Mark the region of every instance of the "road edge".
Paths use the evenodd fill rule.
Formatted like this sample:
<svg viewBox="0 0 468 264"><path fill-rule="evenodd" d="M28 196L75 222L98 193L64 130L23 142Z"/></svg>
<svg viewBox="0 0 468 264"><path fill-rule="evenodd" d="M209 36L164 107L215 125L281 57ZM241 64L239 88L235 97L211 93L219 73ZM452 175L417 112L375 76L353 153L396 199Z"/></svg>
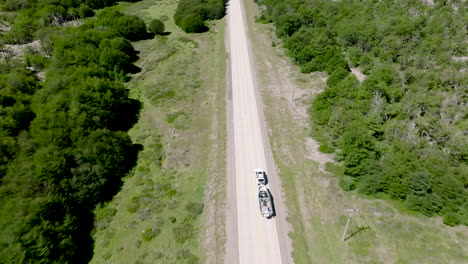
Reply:
<svg viewBox="0 0 468 264"><path fill-rule="evenodd" d="M232 87L230 43L229 19L226 15L225 32L225 48L227 56L226 63L226 85L227 89L226 94L226 126L227 130L226 151L226 194L225 221L226 239L224 256L224 264L230 264L239 263L238 231L237 198L236 182L235 159L234 131L233 128L233 112Z"/></svg>
<svg viewBox="0 0 468 264"><path fill-rule="evenodd" d="M247 20L245 0L239 0L241 4L242 16L247 33L247 42L251 68L257 105L257 110L259 118L262 140L264 147L264 153L267 165L268 178L277 183L279 183L268 187L272 190L272 195L274 198L274 203L276 215L274 219L276 223L278 237L278 241L280 248L281 261L284 264L294 263L292 256L293 247L292 244L292 240L289 236L289 233L292 232L292 225L287 220L288 216L288 212L286 204L285 192L282 189L282 180L278 173L279 169L276 165L270 143L269 135L267 132L268 124L266 121L264 114L264 106L263 97L261 93L261 84L257 77L258 72L256 64L254 62L256 57L253 52L253 48L251 42L251 32L250 25Z"/></svg>

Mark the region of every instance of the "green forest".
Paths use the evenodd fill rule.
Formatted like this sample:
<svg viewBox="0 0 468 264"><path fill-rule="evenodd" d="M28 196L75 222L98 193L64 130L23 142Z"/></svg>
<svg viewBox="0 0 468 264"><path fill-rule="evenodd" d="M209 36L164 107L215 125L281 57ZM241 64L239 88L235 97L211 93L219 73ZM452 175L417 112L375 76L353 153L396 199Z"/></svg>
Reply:
<svg viewBox="0 0 468 264"><path fill-rule="evenodd" d="M388 198L402 202L409 209L430 216L443 215L443 222L448 225L468 224L468 168L467 73L467 18L465 1L450 0L420 1L391 0L387 1L371 0L330 1L326 0L257 0L258 5L266 7L257 20L263 23L274 23L277 36L282 39L288 56L306 73L320 71L328 74L327 88L311 101L310 114L313 136L321 143L320 150L327 153L335 153L339 163L340 185L346 191L354 190L378 198ZM359 69L367 76L361 83L350 69Z"/></svg>
<svg viewBox="0 0 468 264"><path fill-rule="evenodd" d="M93 248L91 233L94 221L93 211L96 205L109 200L117 193L122 183L121 178L134 166L140 146L132 143L127 132L137 121L141 103L130 98L124 84L128 79L127 74L140 70L132 64L139 58L130 42L153 36L147 32L145 23L139 17L126 15L111 8L97 9L112 5L116 1L7 0L0 1L2 25L8 25L9 29L1 31L0 92L0 202L2 206L0 210L0 263L85 263L90 260ZM39 49L26 49L24 56L16 57L6 50L4 45L29 43L34 40L39 41ZM81 19L81 26L66 26L67 21ZM44 73L45 77L41 78L39 72Z"/></svg>

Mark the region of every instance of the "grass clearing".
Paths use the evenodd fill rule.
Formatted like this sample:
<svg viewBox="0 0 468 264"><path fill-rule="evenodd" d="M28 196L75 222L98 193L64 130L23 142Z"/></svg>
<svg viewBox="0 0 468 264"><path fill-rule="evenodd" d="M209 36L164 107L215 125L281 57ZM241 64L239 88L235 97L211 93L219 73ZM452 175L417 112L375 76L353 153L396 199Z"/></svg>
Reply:
<svg viewBox="0 0 468 264"><path fill-rule="evenodd" d="M225 150L225 105L224 101L225 79L224 21L213 22L212 31L202 34L184 34L171 20L178 1L163 0L157 1L144 0L136 3L122 3L117 7L123 12L137 15L149 22L152 18L164 19L168 35L134 43L135 49L141 52L136 65L141 68L141 72L132 76L132 80L127 84L131 95L143 103L139 121L129 132L134 142L144 146L138 157L137 165L129 175L125 177L122 189L110 202L96 209L95 248L92 263L197 263L223 260L224 222L220 208L222 204L214 199L222 190L225 172Z"/></svg>
<svg viewBox="0 0 468 264"><path fill-rule="evenodd" d="M293 256L295 263L464 263L468 257L467 228L462 226L452 227L443 225L441 218L430 218L398 209L402 206L395 202L389 202L384 197L374 199L352 192L343 192L339 186L340 169L332 164L322 164L326 159L307 144L311 129L307 110L313 97L324 88L326 76L319 73L302 75L299 68L291 64L290 59L285 56L281 41L276 38L272 24L254 23L255 17L260 14L259 9L252 1L244 1L254 56L254 63L258 73L255 79L262 91L267 126L273 153L282 181L289 213L289 221L294 229L290 235L293 240ZM345 242L340 240L348 217L343 210L347 208L355 208L360 210L352 215ZM320 169L322 165L332 172L325 172ZM275 45L265 45L265 43L275 43Z"/></svg>

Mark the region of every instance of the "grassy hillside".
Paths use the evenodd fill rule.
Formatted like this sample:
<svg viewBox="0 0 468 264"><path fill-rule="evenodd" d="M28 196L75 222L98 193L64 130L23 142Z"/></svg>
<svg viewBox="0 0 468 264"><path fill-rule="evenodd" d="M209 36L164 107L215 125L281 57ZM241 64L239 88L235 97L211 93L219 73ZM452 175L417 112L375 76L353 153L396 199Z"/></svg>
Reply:
<svg viewBox="0 0 468 264"><path fill-rule="evenodd" d="M222 179L215 177L224 175L224 136L225 132L223 95L225 84L224 26L222 22L211 23L213 30L200 35L187 35L175 25L172 19L178 1L143 1L135 4L122 3L119 7L124 12L137 15L147 21L158 18L165 23L168 35L135 43L140 59L136 64L142 69L128 84L131 96L143 103L139 122L130 132L132 139L143 146L135 168L124 180L123 188L112 201L96 210L95 248L92 263L202 263L209 259L216 261L222 260L223 234L219 202L212 198L219 195Z"/></svg>

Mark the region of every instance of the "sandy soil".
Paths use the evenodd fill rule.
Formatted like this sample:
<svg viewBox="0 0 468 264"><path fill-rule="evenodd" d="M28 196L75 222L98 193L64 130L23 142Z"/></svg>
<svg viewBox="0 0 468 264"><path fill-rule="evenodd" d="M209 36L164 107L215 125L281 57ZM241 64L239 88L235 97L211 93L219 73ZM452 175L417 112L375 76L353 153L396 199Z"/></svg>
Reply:
<svg viewBox="0 0 468 264"><path fill-rule="evenodd" d="M463 62L468 61L468 56L464 56L458 57L454 56L451 58L455 61L459 62Z"/></svg>
<svg viewBox="0 0 468 264"><path fill-rule="evenodd" d="M356 77L359 81L360 82L364 81L367 76L362 73L359 69L355 68L351 68L351 71Z"/></svg>
<svg viewBox="0 0 468 264"><path fill-rule="evenodd" d="M26 48L32 48L33 50L40 51L41 49L40 41L38 40L36 40L30 43L18 45L8 45L10 44L5 45L5 49L11 51L16 59L17 56L18 57L23 56L24 52L25 52Z"/></svg>

